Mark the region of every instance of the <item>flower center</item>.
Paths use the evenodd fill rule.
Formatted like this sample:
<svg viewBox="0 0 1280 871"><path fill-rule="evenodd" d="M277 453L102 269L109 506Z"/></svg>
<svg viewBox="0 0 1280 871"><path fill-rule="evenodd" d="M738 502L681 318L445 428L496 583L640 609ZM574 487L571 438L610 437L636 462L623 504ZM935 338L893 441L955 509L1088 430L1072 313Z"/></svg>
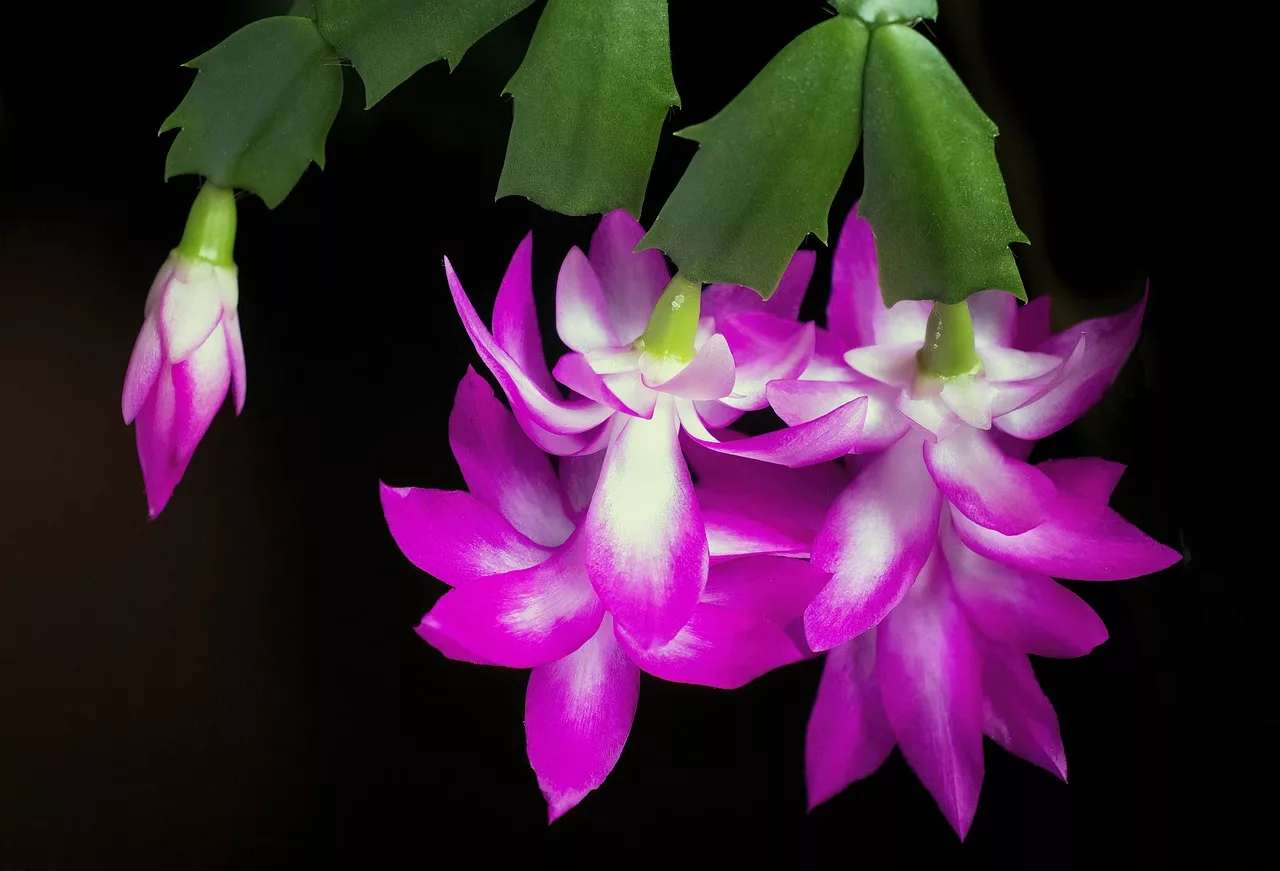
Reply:
<svg viewBox="0 0 1280 871"><path fill-rule="evenodd" d="M975 349L975 336L967 301L952 305L935 302L928 318L925 343L917 354L917 364L921 373L939 376L945 378L976 374L982 365Z"/></svg>
<svg viewBox="0 0 1280 871"><path fill-rule="evenodd" d="M634 344L635 348L649 355L665 360L682 363L688 363L695 356L695 342L700 314L700 299L701 285L677 273L663 292L656 304L644 331Z"/></svg>

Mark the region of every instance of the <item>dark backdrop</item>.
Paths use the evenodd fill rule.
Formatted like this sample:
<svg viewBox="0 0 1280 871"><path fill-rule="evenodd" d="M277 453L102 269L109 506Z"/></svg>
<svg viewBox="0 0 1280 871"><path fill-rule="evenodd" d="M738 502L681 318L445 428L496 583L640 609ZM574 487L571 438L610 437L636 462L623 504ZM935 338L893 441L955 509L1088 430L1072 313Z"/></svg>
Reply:
<svg viewBox="0 0 1280 871"><path fill-rule="evenodd" d="M448 662L411 631L444 587L411 567L383 527L376 483L460 488L444 431L455 385L474 355L449 303L440 261L448 253L483 312L521 235L535 229L535 270L547 316L556 268L570 244L585 245L595 221L550 215L521 200L493 201L512 109L498 94L519 61L541 3L477 44L452 77L436 63L368 112L354 71L322 172L313 167L277 211L244 199L237 250L250 387L244 416L219 415L164 515L148 524L131 431L119 421L119 390L151 277L179 235L196 179L160 180L168 140L154 134L193 76L178 66L254 17L283 9L243 2L170 4L162 15L123 4L34 4L4 11L0 112L0 869L446 866L516 852L535 864L689 866L700 857L845 864L935 858L1009 868L1236 857L1275 846L1276 818L1262 769L1273 761L1273 697L1265 694L1246 550L1259 532L1257 480L1233 478L1227 443L1239 424L1219 391L1237 373L1202 301L1226 289L1201 283L1193 264L1204 248L1196 203L1208 162L1184 123L1194 72L1183 56L1197 34L1175 34L1161 5L1112 2L1100 24L1073 3L945 0L931 32L1003 132L998 142L1017 216L1036 244L1019 255L1031 294L1053 293L1057 328L1131 304L1151 278L1145 335L1110 396L1079 425L1037 447L1038 457L1097 453L1130 464L1113 505L1188 559L1160 575L1129 583L1075 585L1105 619L1113 638L1085 660L1035 663L1061 720L1070 766L1069 786L988 744L983 801L963 847L896 752L879 773L808 816L804 811L802 737L821 664L793 666L733 693L646 681L629 745L606 785L551 828L523 749L524 674ZM817 1L745 7L681 0L671 7L675 75L684 101L668 129L708 118L796 33L830 13ZM677 180L695 146L665 136L648 193L646 224ZM811 239L820 259L807 315L820 316L831 254ZM861 185L855 169L832 209L832 239Z"/></svg>

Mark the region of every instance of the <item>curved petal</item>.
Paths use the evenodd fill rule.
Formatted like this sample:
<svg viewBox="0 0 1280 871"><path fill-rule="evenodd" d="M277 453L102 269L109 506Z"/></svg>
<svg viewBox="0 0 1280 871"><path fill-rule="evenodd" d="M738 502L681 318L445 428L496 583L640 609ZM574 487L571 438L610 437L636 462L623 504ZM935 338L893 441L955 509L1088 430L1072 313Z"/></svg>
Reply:
<svg viewBox="0 0 1280 871"><path fill-rule="evenodd" d="M699 445L715 451L790 467L807 466L832 460L860 449L860 438L867 407L866 398L858 398L811 422L755 436L728 441L720 441L706 429L689 402L679 402L680 420L689 438Z"/></svg>
<svg viewBox="0 0 1280 871"><path fill-rule="evenodd" d="M529 438L540 449L557 457L584 456L603 451L611 439L613 431L613 415L597 426L580 433L568 434L561 434L550 432L540 427L526 416L516 410L516 420Z"/></svg>
<svg viewBox="0 0 1280 871"><path fill-rule="evenodd" d="M642 354L641 369L645 386L664 393L692 400L711 400L729 396L733 389L735 378L735 368L734 357L724 336L716 333L697 351L693 359L673 373L667 372L668 364L648 354Z"/></svg>
<svg viewBox="0 0 1280 871"><path fill-rule="evenodd" d="M589 455L578 457L562 457L559 463L559 476L566 508L575 523L580 522L588 507L597 485L605 456L605 451L598 451Z"/></svg>
<svg viewBox="0 0 1280 871"><path fill-rule="evenodd" d="M1133 578L1162 570L1180 561L1181 554L1153 540L1108 507L1059 491L1059 498L1052 513L1042 524L1018 536L1006 536L973 523L957 511L952 512L953 523L960 538L969 548L982 555L1009 565L1055 577L1078 580L1120 580Z"/></svg>
<svg viewBox="0 0 1280 871"><path fill-rule="evenodd" d="M605 611L586 576L580 536L573 538L544 561L528 568L482 578L446 593L422 620L424 626L495 664L516 668L527 668L551 662L573 653L597 632Z"/></svg>
<svg viewBox="0 0 1280 871"><path fill-rule="evenodd" d="M1012 294L1002 290L990 289L971 294L966 300L970 311L975 340L980 354L988 347L1009 347L1013 345L1016 338L1018 318L1017 300Z"/></svg>
<svg viewBox="0 0 1280 871"><path fill-rule="evenodd" d="M394 488L380 483L380 496L385 518L393 539L407 558L420 569L452 586L458 586L487 576L531 567L547 559L551 552L529 540L496 511L466 492L408 488Z"/></svg>
<svg viewBox="0 0 1280 871"><path fill-rule="evenodd" d="M571 655L550 664L535 667L530 676L526 698L525 727L529 760L548 805L550 823L577 805L585 795L602 784L620 757L633 721L639 694L639 671L614 639L612 621L606 617L594 637Z"/></svg>
<svg viewBox="0 0 1280 871"><path fill-rule="evenodd" d="M952 591L943 557L936 550L917 582L879 628L877 666L882 702L904 756L963 841L977 806L983 775L983 696L982 663L968 623Z"/></svg>
<svg viewBox="0 0 1280 871"><path fill-rule="evenodd" d="M895 407L899 413L911 421L931 440L947 438L951 434L963 423L939 392L921 392L915 395L908 391L899 392L895 400Z"/></svg>
<svg viewBox="0 0 1280 871"><path fill-rule="evenodd" d="M917 354L922 346L920 342L909 342L902 344L865 346L852 349L845 353L844 358L847 365L859 373L878 382L900 388L908 387L915 381L918 369Z"/></svg>
<svg viewBox="0 0 1280 871"><path fill-rule="evenodd" d="M1063 364L1063 358L1052 354L1023 351L1005 347L990 346L977 349L977 353L983 363L983 368L986 379L995 382L1025 381L1043 376L1055 370ZM1002 291L996 291L1006 296L1010 295Z"/></svg>
<svg viewBox="0 0 1280 871"><path fill-rule="evenodd" d="M247 371L243 341L238 315L234 313L224 319L223 324L226 332L227 352L230 361L232 385L237 416L243 411L247 390Z"/></svg>
<svg viewBox="0 0 1280 871"><path fill-rule="evenodd" d="M640 373L636 370L601 375L592 368L588 357L578 352L568 352L557 361L552 374L558 381L573 391L628 415L647 418L651 418L658 394L643 384Z"/></svg>
<svg viewBox="0 0 1280 871"><path fill-rule="evenodd" d="M922 437L913 432L873 459L834 504L811 549L814 564L835 575L804 613L806 639L815 651L832 649L879 623L900 601L920 573L936 543L942 499L920 458Z"/></svg>
<svg viewBox="0 0 1280 871"><path fill-rule="evenodd" d="M559 483L549 460L522 432L511 413L497 399L488 383L469 367L458 388L448 424L449 443L471 494L498 511L519 531L538 544L553 547L562 544L573 531L574 525L564 513Z"/></svg>
<svg viewBox="0 0 1280 871"><path fill-rule="evenodd" d="M170 364L163 363L153 389L147 396L135 420L136 445L148 503L149 517L153 520L163 510L184 473L188 463L178 461L173 439L175 412L175 398L174 381Z"/></svg>
<svg viewBox="0 0 1280 871"><path fill-rule="evenodd" d="M813 355L815 329L813 323L801 324L766 314L752 312L733 317L719 323L721 333L727 341L735 364L735 380L731 394L721 399L725 404L744 410L758 410L767 407L766 384L777 379L796 379L806 369Z"/></svg>
<svg viewBox="0 0 1280 871"><path fill-rule="evenodd" d="M231 370L224 330L220 324L213 331L206 342L187 356L182 362L173 365L171 369L174 393L173 447L177 461L182 465L189 461L227 395L231 379Z"/></svg>
<svg viewBox="0 0 1280 871"><path fill-rule="evenodd" d="M1016 535L1035 527L1045 520L1057 499L1057 489L1051 480L1038 468L1002 453L982 430L960 426L953 434L934 443L926 441L923 447L924 461L935 484L949 502L974 522L1007 535Z"/></svg>
<svg viewBox="0 0 1280 871"><path fill-rule="evenodd" d="M585 254L575 246L570 251L563 262L558 277L556 296L556 316L557 330L562 340L571 349L584 352L604 347L617 346L623 344L613 327L601 283Z"/></svg>
<svg viewBox="0 0 1280 871"><path fill-rule="evenodd" d="M875 772L887 758L897 740L885 714L876 673L876 630L873 629L828 652L814 707L808 721L805 746L808 805L810 810L841 792L850 784Z"/></svg>
<svg viewBox="0 0 1280 871"><path fill-rule="evenodd" d="M1041 343L1036 351L1066 358L1083 338L1083 355L1068 361L1062 380L1042 397L1001 417L998 425L1010 434L1027 439L1043 438L1073 422L1100 399L1127 360L1139 336L1146 299L1146 293L1133 308L1116 316L1086 321Z"/></svg>
<svg viewBox="0 0 1280 871"><path fill-rule="evenodd" d="M618 624L639 646L650 646L671 640L688 620L706 582L709 555L705 531L689 473L679 449L673 400L659 402L652 420L628 418L609 447L600 479L585 520L587 569L593 585Z"/></svg>
<svg viewBox="0 0 1280 871"><path fill-rule="evenodd" d="M984 378L977 376L962 376L944 380L941 385L939 397L957 418L970 426L984 431L990 429L992 424L993 405L997 397L996 388ZM949 436L940 432L937 437L940 440Z"/></svg>
<svg viewBox="0 0 1280 871"><path fill-rule="evenodd" d="M834 254L832 269L831 292L827 309L827 328L842 340L846 347L856 347L876 344L875 318L886 311L878 281L878 264L873 233L867 220L856 213L859 204L855 203L843 224Z"/></svg>
<svg viewBox="0 0 1280 871"><path fill-rule="evenodd" d="M739 420L745 414L743 410L727 406L720 400L694 400L694 410L709 428L724 428L730 426Z"/></svg>
<svg viewBox="0 0 1280 871"><path fill-rule="evenodd" d="M455 639L440 631L437 625L424 619L415 629L416 634L436 650L447 658L451 660L481 665L495 665L495 664L465 647Z"/></svg>
<svg viewBox="0 0 1280 871"><path fill-rule="evenodd" d="M685 453L697 479L696 490L708 538L712 558L750 554L784 554L805 557L829 507L847 483L847 476L838 465L831 463L792 469L716 452L688 441Z"/></svg>
<svg viewBox="0 0 1280 871"><path fill-rule="evenodd" d="M631 644L625 632L619 627L619 641L642 670L664 680L727 689L735 689L778 667L800 661L806 655L786 634L781 626L761 615L699 602L688 622L670 642L651 648Z"/></svg>
<svg viewBox="0 0 1280 871"><path fill-rule="evenodd" d="M1049 771L1065 781L1067 777L1066 761L1056 713L1039 685L1027 657L1009 648L987 642L982 644L984 699L984 732L1007 751Z"/></svg>
<svg viewBox="0 0 1280 871"><path fill-rule="evenodd" d="M176 364L205 344L222 319L223 301L213 266L199 263L181 264L159 299L159 327L168 361Z"/></svg>
<svg viewBox="0 0 1280 871"><path fill-rule="evenodd" d="M816 261L816 252L809 250L797 250L790 261L773 294L766 300L749 288L741 285L713 284L703 289L701 299L701 311L703 315L713 317L722 328L724 319L746 312L761 312L793 321L797 319Z"/></svg>
<svg viewBox="0 0 1280 871"><path fill-rule="evenodd" d="M134 345L126 371L121 404L122 415L126 425L133 423L156 384L164 364L163 350L157 325L154 319L146 318Z"/></svg>
<svg viewBox="0 0 1280 871"><path fill-rule="evenodd" d="M770 405L780 418L790 426L796 426L819 418L863 395L867 398L866 413L858 448L861 453L870 453L882 450L897 441L910 427L909 420L898 411L894 404L899 392L895 389L875 382L776 380L768 383L765 391Z"/></svg>
<svg viewBox="0 0 1280 871"><path fill-rule="evenodd" d="M1021 652L1056 658L1071 658L1085 655L1109 638L1101 618L1082 599L1046 575L1008 566L981 556L968 549L950 530L948 520L942 540L955 590L972 623L988 637Z"/></svg>
<svg viewBox="0 0 1280 871"><path fill-rule="evenodd" d="M644 228L623 210L616 210L603 216L592 237L589 249L589 259L602 286L610 315L609 319L621 344L630 344L641 335L658 300L671 278L663 253L656 249L634 251L645 232Z"/></svg>
<svg viewBox="0 0 1280 871"><path fill-rule="evenodd" d="M1016 339L1012 346L1022 350L1032 350L1049 338L1052 333L1050 315L1051 297L1042 296L1031 300L1018 309Z"/></svg>
<svg viewBox="0 0 1280 871"><path fill-rule="evenodd" d="M521 371L548 396L559 397L547 365L533 296L532 265L532 232L528 232L514 253L501 282L493 309L492 333L497 346L507 353Z"/></svg>
<svg viewBox="0 0 1280 871"><path fill-rule="evenodd" d="M522 426L533 438L538 430L559 435L577 434L598 426L614 413L611 408L589 400L567 402L547 395L496 342L485 327L465 293L449 261L446 257L444 263L452 298L465 328L477 352L504 390ZM532 433L529 424L537 428Z"/></svg>
<svg viewBox="0 0 1280 871"><path fill-rule="evenodd" d="M1124 464L1097 458L1064 458L1041 462L1036 466L1061 489L1087 500L1106 505L1126 468Z"/></svg>
<svg viewBox="0 0 1280 871"><path fill-rule="evenodd" d="M711 605L762 615L780 626L785 626L800 615L811 599L830 577L806 561L776 556L747 556L716 564L710 569L708 582L699 606Z"/></svg>
<svg viewBox="0 0 1280 871"><path fill-rule="evenodd" d="M857 376L844 361L843 355L849 347L842 340L831 332L815 326L815 345L813 358L800 377L806 381L844 381L855 380Z"/></svg>

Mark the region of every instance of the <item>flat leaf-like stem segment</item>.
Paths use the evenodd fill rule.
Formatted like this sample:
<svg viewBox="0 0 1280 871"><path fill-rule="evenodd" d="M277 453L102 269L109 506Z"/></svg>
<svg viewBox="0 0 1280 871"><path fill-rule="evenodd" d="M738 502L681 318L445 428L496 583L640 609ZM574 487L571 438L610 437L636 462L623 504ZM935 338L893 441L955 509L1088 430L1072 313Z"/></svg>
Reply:
<svg viewBox="0 0 1280 871"><path fill-rule="evenodd" d="M853 15L869 25L877 26L893 23L910 23L924 19L936 20L938 12L937 0L832 0L833 4L841 14Z"/></svg>
<svg viewBox="0 0 1280 871"><path fill-rule="evenodd" d="M238 188L254 192L273 209L286 197L311 162L324 166L324 142L341 103L343 80L337 55L310 18L282 16L258 20L239 30L216 47L186 64L199 72L186 96L162 126L160 132L181 128L167 155L165 179L182 174L200 174L221 188Z"/></svg>
<svg viewBox="0 0 1280 871"><path fill-rule="evenodd" d="M365 85L367 107L371 107L424 66L443 58L454 68L468 49L483 36L531 4L534 0L315 0L315 9L321 33L354 65Z"/></svg>
<svg viewBox="0 0 1280 871"><path fill-rule="evenodd" d="M666 0L550 0L540 19L524 61L505 89L514 97L514 119L497 196L523 195L545 208L569 215L605 213L622 207L638 219L662 127L669 109L680 104L671 69Z"/></svg>
<svg viewBox="0 0 1280 871"><path fill-rule="evenodd" d="M745 284L767 299L771 295L797 247L810 231L826 243L828 213L835 194L854 155L859 138L863 72L869 33L860 21L843 15L809 29L790 43L714 118L677 134L700 142L700 148L639 247L664 249L687 278L699 282Z"/></svg>
<svg viewBox="0 0 1280 871"><path fill-rule="evenodd" d="M983 113L945 59L923 35L904 25L889 25L873 29L866 67L864 97L865 183L859 209L868 219L876 238L880 283L886 306L903 299L932 299L953 305L984 289L1003 289L1023 300L1027 299L1009 243L1029 242L1014 220L994 150L995 124Z"/></svg>

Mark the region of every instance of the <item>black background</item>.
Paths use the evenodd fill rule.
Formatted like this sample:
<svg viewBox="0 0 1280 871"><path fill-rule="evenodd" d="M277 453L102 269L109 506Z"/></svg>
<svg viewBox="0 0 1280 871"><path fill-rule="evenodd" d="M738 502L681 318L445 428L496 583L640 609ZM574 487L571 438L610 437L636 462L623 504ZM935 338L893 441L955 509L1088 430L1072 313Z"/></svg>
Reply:
<svg viewBox="0 0 1280 871"><path fill-rule="evenodd" d="M493 201L512 109L499 92L519 62L541 2L480 42L451 76L441 63L426 69L368 113L353 70L322 172L313 167L278 210L244 198L237 249L250 388L243 417L221 412L165 513L148 524L132 434L119 420L119 390L151 277L179 235L197 180L160 178L168 139L154 134L192 79L179 65L256 16L284 11L287 3L170 4L162 14L120 4L36 4L5 11L0 32L0 486L0 869L447 866L513 854L532 864L689 866L706 861L859 863L927 859L1005 867L1255 859L1276 849L1277 816L1265 769L1274 762L1275 710L1253 591L1275 577L1248 564L1267 504L1258 474L1236 475L1264 442L1238 438L1249 419L1223 392L1242 372L1213 300L1231 289L1202 279L1205 180L1220 172L1187 108L1197 104L1194 23L1176 34L1163 4L1109 3L1102 21L1073 3L943 0L941 19L927 28L1002 131L997 145L1017 217L1035 244L1018 252L1030 294L1055 296L1055 327L1131 305L1151 279L1144 338L1108 398L1075 427L1040 444L1036 456L1102 455L1130 464L1112 505L1188 559L1159 575L1128 583L1074 585L1104 617L1113 638L1084 660L1035 662L1060 718L1070 764L1069 786L988 744L983 801L963 846L896 752L880 772L809 815L804 812L803 733L821 664L793 666L731 693L646 680L627 750L606 784L551 828L523 749L524 674L446 661L411 631L444 587L411 567L385 532L376 483L461 488L444 430L456 383L475 356L449 302L440 261L448 253L481 312L487 312L509 255L528 228L535 230L535 277L546 317L556 270L570 244L586 245L595 220L549 215L526 201ZM796 33L830 14L819 1L750 5L673 0L673 68L684 101L667 130L708 118ZM695 147L664 135L643 218L650 223ZM820 257L805 315L819 318L829 281L830 251L810 238ZM861 184L856 161L831 213L832 241Z"/></svg>

